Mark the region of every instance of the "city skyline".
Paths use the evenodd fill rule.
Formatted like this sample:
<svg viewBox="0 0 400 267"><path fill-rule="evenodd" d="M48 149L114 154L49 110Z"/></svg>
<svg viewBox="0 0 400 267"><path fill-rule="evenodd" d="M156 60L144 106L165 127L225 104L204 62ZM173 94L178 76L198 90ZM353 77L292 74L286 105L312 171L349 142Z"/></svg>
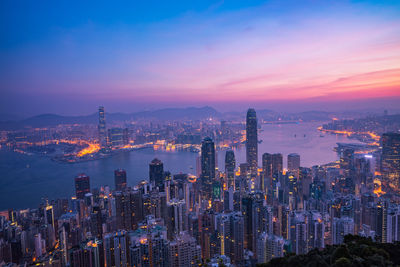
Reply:
<svg viewBox="0 0 400 267"><path fill-rule="evenodd" d="M245 124L242 120L213 122L209 119L155 123L145 120L132 121L123 128L108 124L105 107L99 107L97 126L80 124L35 129L29 133L11 130L4 132L7 136L1 144L3 155L24 154L27 158L54 154L46 159L56 161L59 169L63 163L102 162L97 165L106 176L107 184L99 184L96 176L83 172L67 179L74 182L73 194L66 196L57 195L56 199L43 197L38 208L15 209L9 208L0 212L0 250L0 262L11 263L13 267L22 262L38 265L58 267L69 266L158 266L162 267L213 266L218 262L233 267L255 267L257 263L275 266L274 261L283 261L288 253L310 256L328 247L333 255L351 239L368 240L387 254L398 245L390 243L400 240L400 208L398 195L400 154L399 115L383 115L350 120L334 119L318 128L312 127L308 134L320 133L318 139L329 134L350 136L361 143L336 143L336 161L305 167L302 153L289 153L284 163L283 145L278 153L270 154L271 146L258 149L263 140L257 135L267 129L267 135L260 135L277 142L282 136L273 138L273 132L264 125L258 127L256 110L248 108ZM137 149L142 159L148 153L155 156L151 161L147 161L148 175L130 184L127 178L139 171L128 172L121 166L122 158L116 161L119 167L113 166L114 179L107 175L106 159L120 155L126 157ZM195 154L196 175L181 171L185 164L175 156L184 151ZM178 166L178 172L167 171L155 152L161 145L169 155L163 159L171 159ZM311 144L306 134L298 135L290 133L286 140L300 139L297 146L289 145L290 151L299 151L300 147ZM291 122L268 123L282 132L282 126L288 124L297 128L304 123L309 130L311 125L299 120ZM343 259L336 256L326 259L327 265L340 263ZM218 154L225 154L224 168L219 169ZM235 157L240 155L240 146L245 146L245 157L238 157L238 166ZM391 254L381 266L388 266L395 256ZM318 161L322 160L315 152L311 155ZM65 153L55 155L56 149ZM86 139L96 140L90 144ZM28 165L23 168L35 170ZM81 168L75 165L74 172Z"/></svg>
<svg viewBox="0 0 400 267"><path fill-rule="evenodd" d="M400 266L400 72L400 0L354 0L317 1L271 0L117 1L20 1L2 0L0 4L0 130L0 267L36 266L57 267L211 267L322 266Z"/></svg>
<svg viewBox="0 0 400 267"><path fill-rule="evenodd" d="M321 3L288 1L250 2L217 2L179 3L147 5L134 3L111 5L103 3L94 8L90 3L70 6L66 3L17 3L4 1L1 8L3 21L1 31L7 41L1 44L0 84L3 94L0 113L15 113L21 115L45 113L84 114L101 103L114 112L122 112L163 107L211 105L227 111L233 106L246 107L299 110L337 107L344 109L378 107L395 108L400 98L400 38L399 4L394 1L376 1Z"/></svg>

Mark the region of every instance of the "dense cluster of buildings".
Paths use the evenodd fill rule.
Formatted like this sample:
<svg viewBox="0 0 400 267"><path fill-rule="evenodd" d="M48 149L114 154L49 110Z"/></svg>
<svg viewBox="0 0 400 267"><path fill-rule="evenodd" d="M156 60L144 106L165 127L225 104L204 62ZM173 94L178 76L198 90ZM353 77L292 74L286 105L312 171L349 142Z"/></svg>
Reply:
<svg viewBox="0 0 400 267"><path fill-rule="evenodd" d="M47 120L38 122L38 126L12 127L7 130L0 130L0 149L12 150L19 153L48 156L57 161L72 163L98 159L111 156L122 151L146 148L152 148L156 150L199 152L203 136L209 136L216 142L218 147L232 147L239 146L245 141L243 123L239 120L227 121L208 118L201 118L193 120L161 120L156 118L146 119L130 117L126 115L121 117L115 116L106 118L106 113L104 107L99 107L98 112L87 119L80 119L80 124L69 119L59 123L46 124Z"/></svg>
<svg viewBox="0 0 400 267"><path fill-rule="evenodd" d="M391 242L400 241L400 210L398 190L400 183L400 133L384 133L381 139L381 153L373 156L355 153L350 147L341 152L340 161L310 168L302 167L300 155L294 153L287 155L287 169L283 165L283 155L263 152L259 163L256 110L248 109L246 123L246 162L237 164L233 150L226 151L225 170L216 169L216 149L212 137L202 139L199 175L183 174L173 175L164 169L163 162L155 158L149 165L149 179L136 185L127 185L127 173L121 169L115 170L113 187L90 188L90 178L82 173L75 177L75 197L48 201L37 209L9 211L0 214L0 262L19 264L23 263L47 266L89 266L93 267L152 266L220 266L254 266L290 252L302 254L316 248L321 249L328 245L342 243L345 235L354 234L370 237L379 242ZM100 110L99 133L101 144L107 145L105 122ZM393 189L391 192L383 192L376 181Z"/></svg>

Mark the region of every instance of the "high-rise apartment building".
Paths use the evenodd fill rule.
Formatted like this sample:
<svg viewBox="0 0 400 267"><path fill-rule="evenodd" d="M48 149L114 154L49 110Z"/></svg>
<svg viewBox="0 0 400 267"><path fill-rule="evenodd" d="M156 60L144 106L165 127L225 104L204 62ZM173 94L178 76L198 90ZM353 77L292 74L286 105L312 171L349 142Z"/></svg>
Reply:
<svg viewBox="0 0 400 267"><path fill-rule="evenodd" d="M122 169L118 169L114 171L114 176L115 188L117 191L121 191L125 189L127 185L127 178L126 171Z"/></svg>
<svg viewBox="0 0 400 267"><path fill-rule="evenodd" d="M80 174L76 177L75 178L75 190L77 199L84 199L85 195L85 194L90 193L90 177L85 174Z"/></svg>
<svg viewBox="0 0 400 267"><path fill-rule="evenodd" d="M170 240L181 232L187 230L187 218L186 205L184 200L182 200L172 199L167 205L167 218L165 219L167 226L168 233L168 237Z"/></svg>
<svg viewBox="0 0 400 267"><path fill-rule="evenodd" d="M398 193L400 192L400 133L383 133L381 140L382 148L381 167L382 173L385 179L393 190Z"/></svg>
<svg viewBox="0 0 400 267"><path fill-rule="evenodd" d="M161 186L162 188L164 181L164 170L162 161L156 158L154 159L153 159L149 165L149 173L150 183L151 183L156 186Z"/></svg>
<svg viewBox="0 0 400 267"><path fill-rule="evenodd" d="M288 171L295 175L298 179L299 175L300 161L300 155L296 153L292 153L288 155L287 160L287 167Z"/></svg>
<svg viewBox="0 0 400 267"><path fill-rule="evenodd" d="M343 243L344 239L344 236L348 234L354 234L354 222L353 218L348 217L336 218L336 216L333 220L332 229L331 231L332 235L332 243L335 244L339 244Z"/></svg>
<svg viewBox="0 0 400 267"><path fill-rule="evenodd" d="M218 250L219 254L228 256L234 264L240 266L243 260L244 240L244 224L243 217L241 212L230 212L228 213L221 213L216 216L216 227L218 234L218 238L219 240L218 245L219 249Z"/></svg>
<svg viewBox="0 0 400 267"><path fill-rule="evenodd" d="M236 164L234 152L231 150L227 150L225 156L225 171L227 178L227 186L228 188L232 187L235 188L235 170Z"/></svg>
<svg viewBox="0 0 400 267"><path fill-rule="evenodd" d="M257 259L259 264L268 262L269 261L274 258L279 257L283 257L285 252L285 249L287 245L287 241L282 237L277 236L272 234L268 234L265 232L261 233L258 238L257 253Z"/></svg>
<svg viewBox="0 0 400 267"><path fill-rule="evenodd" d="M278 153L276 153L272 155L272 175L277 175L283 171L283 158L282 154Z"/></svg>
<svg viewBox="0 0 400 267"><path fill-rule="evenodd" d="M196 239L186 232L181 232L175 237L173 241L170 242L169 250L169 254L170 266L183 267L198 266L201 262L201 247L197 244Z"/></svg>

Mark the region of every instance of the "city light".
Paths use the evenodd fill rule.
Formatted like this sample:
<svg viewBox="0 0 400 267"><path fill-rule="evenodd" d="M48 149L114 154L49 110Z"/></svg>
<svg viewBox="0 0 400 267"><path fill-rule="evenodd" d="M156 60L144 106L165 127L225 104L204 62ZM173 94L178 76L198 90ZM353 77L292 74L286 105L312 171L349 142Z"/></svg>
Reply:
<svg viewBox="0 0 400 267"><path fill-rule="evenodd" d="M3 1L1 5L0 93L0 267L35 266L58 267L126 267L131 266L180 267L371 266L400 266L400 1L123 1Z"/></svg>

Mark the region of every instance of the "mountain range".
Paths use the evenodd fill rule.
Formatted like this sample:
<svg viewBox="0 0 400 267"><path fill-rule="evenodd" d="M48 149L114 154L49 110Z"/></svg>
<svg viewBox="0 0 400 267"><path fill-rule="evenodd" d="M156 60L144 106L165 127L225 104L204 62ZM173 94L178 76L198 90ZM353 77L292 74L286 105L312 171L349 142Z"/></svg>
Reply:
<svg viewBox="0 0 400 267"><path fill-rule="evenodd" d="M225 120L245 120L245 112L241 110L222 113L213 108L208 106L202 107L168 108L150 111L143 111L132 113L112 113L106 112L106 119L107 123L147 120L169 121L200 120L211 118ZM89 115L75 116L66 116L54 114L42 114L23 119L13 115L7 114L0 114L0 130L15 130L27 127L39 128L44 127L48 127L65 124L98 124L98 112ZM265 121L276 121L280 120L293 121L328 121L339 113L317 111L311 111L296 113L287 113L277 112L267 109L256 109L257 117ZM363 114L353 113L351 117L361 117ZM351 115L342 113L343 118Z"/></svg>
<svg viewBox="0 0 400 267"><path fill-rule="evenodd" d="M120 122L145 119L148 120L199 120L211 117L215 118L221 116L221 114L213 108L206 106L205 107L171 108L162 109L151 111L144 111L133 113L106 113L106 118L107 122ZM92 113L94 114L79 116L65 116L54 114L42 114L24 119L16 120L14 119L4 120L4 115L2 121L0 121L0 129L6 130L17 129L25 127L38 127L36 128L54 126L62 124L98 124L98 113Z"/></svg>

